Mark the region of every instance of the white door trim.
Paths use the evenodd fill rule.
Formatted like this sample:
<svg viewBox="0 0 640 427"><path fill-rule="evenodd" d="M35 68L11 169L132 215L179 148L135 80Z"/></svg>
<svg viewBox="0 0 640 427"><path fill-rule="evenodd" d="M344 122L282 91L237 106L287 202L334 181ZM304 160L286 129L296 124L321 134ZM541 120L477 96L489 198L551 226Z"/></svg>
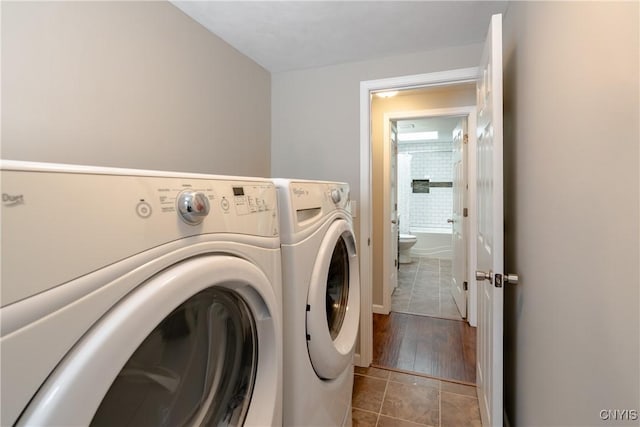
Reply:
<svg viewBox="0 0 640 427"><path fill-rule="evenodd" d="M445 71L365 81L360 81L360 208L361 212L360 221L360 255L361 304L360 339L359 354L357 358L358 366L369 366L372 360L373 340L372 315L372 254L370 246L372 218L371 193L371 98L372 92L393 89L403 89L463 83L476 81L478 71L477 67Z"/></svg>
<svg viewBox="0 0 640 427"><path fill-rule="evenodd" d="M449 108L390 112L384 113L383 124L384 132L383 141L387 141L389 137L389 121L415 118L453 116L466 116L468 121L468 129L475 129L476 123L476 106L462 106ZM468 254L466 262L468 273L476 266L476 246L474 240L468 236L475 236L477 225L475 211L475 159L476 137L475 133L469 131L468 153L469 157L467 170L469 187L469 197L467 201L469 213L469 223L467 241ZM384 255L383 266L383 302L381 310L373 310L377 313L388 314L391 309L391 290L388 281L389 274L387 270L389 266L388 259L391 255L388 248L391 237L389 227L383 227L383 251ZM476 326L477 322L476 299L476 283L475 278L468 277L469 289L469 303L467 320L471 326ZM389 188L386 184L383 189L383 224L389 224L391 214L389 204ZM390 153L386 144L383 153L383 164L385 168L383 172L383 182L388 183L390 178L388 167Z"/></svg>

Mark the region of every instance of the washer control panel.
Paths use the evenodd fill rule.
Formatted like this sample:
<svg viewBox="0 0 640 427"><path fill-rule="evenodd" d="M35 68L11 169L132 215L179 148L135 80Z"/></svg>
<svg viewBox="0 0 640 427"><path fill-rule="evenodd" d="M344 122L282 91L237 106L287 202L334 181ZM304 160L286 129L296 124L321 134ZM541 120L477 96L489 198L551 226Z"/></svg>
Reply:
<svg viewBox="0 0 640 427"><path fill-rule="evenodd" d="M10 304L144 251L195 236L220 234L220 240L232 239L279 248L279 223L275 185L266 179L130 170L78 168L74 170L49 165L20 169L20 163L8 170L3 167L0 171L3 190L2 216L3 226L2 245L3 263L1 287L3 305ZM40 268L31 268L33 260L38 260ZM4 286L11 283L20 285Z"/></svg>
<svg viewBox="0 0 640 427"><path fill-rule="evenodd" d="M276 204L273 187L270 183L252 182L207 182L205 186L199 183L182 182L175 185L164 185L156 188L156 199L161 213L177 214L184 222L190 225L200 225L210 213L215 217L222 214L228 222L230 216L259 215L266 212L273 212ZM140 199L139 204L143 203L148 204L146 200ZM138 206L138 214L144 218ZM265 233L256 232L261 236ZM148 210L150 213L151 205Z"/></svg>

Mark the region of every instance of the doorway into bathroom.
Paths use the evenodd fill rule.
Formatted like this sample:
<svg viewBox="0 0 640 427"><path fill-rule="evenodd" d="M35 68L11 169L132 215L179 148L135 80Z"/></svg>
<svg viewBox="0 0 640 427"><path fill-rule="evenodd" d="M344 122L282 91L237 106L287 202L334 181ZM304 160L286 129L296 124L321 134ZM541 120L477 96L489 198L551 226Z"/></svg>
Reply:
<svg viewBox="0 0 640 427"><path fill-rule="evenodd" d="M466 130L475 127L475 106L470 106L402 111L392 111L394 107L382 106L379 115L382 119L380 142L383 148L379 161L382 166L380 190L382 194L382 211L374 213L374 226L376 215L380 216L380 239L382 304L377 313L402 312L459 320L466 319L472 327L476 325L476 283L468 278L475 262L476 246L469 237L477 228L475 210L475 136ZM396 256L394 242L398 248Z"/></svg>
<svg viewBox="0 0 640 427"><path fill-rule="evenodd" d="M458 270L466 264L466 254L464 243L456 252L456 260L453 256L454 229L458 228L455 223L454 211L466 203L459 198L464 198L466 191L461 191L460 186L466 186L465 153L462 146L467 127L466 116L432 116L396 120L391 118L391 128L397 128L397 158L390 161L397 164L395 181L400 253L397 284L391 292L391 311L456 320L462 320L467 317L466 308L466 294L463 283L461 293L457 288L459 282L465 283L466 270L453 272L454 263ZM458 231L458 237L462 241L466 233ZM458 199L454 210L454 191ZM458 304L453 295L459 296Z"/></svg>

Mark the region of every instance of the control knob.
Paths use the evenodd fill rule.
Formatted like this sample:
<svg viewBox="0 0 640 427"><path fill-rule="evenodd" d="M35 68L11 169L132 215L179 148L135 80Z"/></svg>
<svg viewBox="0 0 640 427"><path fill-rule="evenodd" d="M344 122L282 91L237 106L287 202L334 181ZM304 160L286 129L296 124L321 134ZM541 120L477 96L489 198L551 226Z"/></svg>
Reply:
<svg viewBox="0 0 640 427"><path fill-rule="evenodd" d="M337 204L338 203L341 201L341 195L338 189L334 189L332 190L331 191L331 198L333 202Z"/></svg>
<svg viewBox="0 0 640 427"><path fill-rule="evenodd" d="M191 225L196 225L201 223L208 214L210 210L209 202L207 197L204 193L195 191L185 190L179 194L177 201L178 211L182 219L187 223Z"/></svg>

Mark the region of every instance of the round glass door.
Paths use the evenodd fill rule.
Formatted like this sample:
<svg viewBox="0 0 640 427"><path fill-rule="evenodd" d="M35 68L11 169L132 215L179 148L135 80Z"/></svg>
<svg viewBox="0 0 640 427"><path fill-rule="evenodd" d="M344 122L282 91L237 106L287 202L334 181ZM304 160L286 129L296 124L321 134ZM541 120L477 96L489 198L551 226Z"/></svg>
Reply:
<svg viewBox="0 0 640 427"><path fill-rule="evenodd" d="M336 244L332 254L327 277L326 304L327 323L332 341L336 339L343 325L347 307L349 291L349 259L346 245L342 236Z"/></svg>
<svg viewBox="0 0 640 427"><path fill-rule="evenodd" d="M20 416L17 425L54 425L65 426L88 425L158 425L162 426L201 425L279 425L282 390L281 365L282 325L277 296L268 277L257 265L237 256L210 254L182 260L150 276L110 307L73 347L46 380Z"/></svg>
<svg viewBox="0 0 640 427"><path fill-rule="evenodd" d="M343 372L352 362L358 331L360 311L360 296L359 267L355 239L351 225L344 220L337 220L329 226L321 244L311 277L307 303L308 307L307 316L307 345L311 362L316 374L323 379L334 379Z"/></svg>
<svg viewBox="0 0 640 427"><path fill-rule="evenodd" d="M189 425L212 426L243 425L250 402L256 373L257 359L257 343L256 328L249 308L242 298L232 291L219 287L204 290L192 296L170 313L147 337L129 359L114 381L101 403L91 423L92 426L134 425L139 426L184 426Z"/></svg>

